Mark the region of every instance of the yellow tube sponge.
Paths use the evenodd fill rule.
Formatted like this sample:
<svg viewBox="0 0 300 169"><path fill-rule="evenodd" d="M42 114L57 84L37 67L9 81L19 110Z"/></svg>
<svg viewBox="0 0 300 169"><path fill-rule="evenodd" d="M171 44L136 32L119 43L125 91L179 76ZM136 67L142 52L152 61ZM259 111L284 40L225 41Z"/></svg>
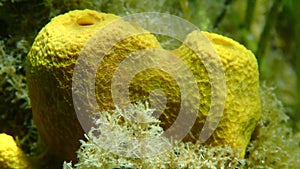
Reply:
<svg viewBox="0 0 300 169"><path fill-rule="evenodd" d="M26 74L34 120L42 139L48 147L48 152L60 160L76 160L76 150L80 147L79 140L84 133L75 113L72 98L72 84L73 70L77 60L83 47L93 34L105 25L118 18L118 16L112 14L100 13L90 10L75 10L54 18L39 32L31 49L28 55L27 60ZM130 43L126 46L127 52L154 47L160 47L154 36L149 33L148 34L135 36L131 38ZM117 37L125 30L121 27L111 30L114 35L109 37ZM132 25L133 29L142 29L135 25ZM131 25L122 25L125 27ZM125 55L121 53L120 57Z"/></svg>
<svg viewBox="0 0 300 169"><path fill-rule="evenodd" d="M42 139L48 147L49 154L53 155L60 160L76 160L75 152L79 146L79 140L82 136L83 131L77 119L72 102L71 93L71 89L73 70L76 60L82 48L88 39L100 28L111 21L120 17L110 14L99 13L95 11L87 10L76 10L53 18L40 32L37 36L29 54L27 60L27 80L33 113L34 120Z"/></svg>
<svg viewBox="0 0 300 169"><path fill-rule="evenodd" d="M26 158L25 154L23 152L17 145L15 141L12 136L8 135L4 133L1 133L0 136L0 168L3 169L29 169L30 167L29 163Z"/></svg>
<svg viewBox="0 0 300 169"><path fill-rule="evenodd" d="M88 55L92 53L105 54L98 68L95 81L95 91L97 102L96 111L102 111L115 109L114 101L112 97L112 82L116 71L133 52L143 51L151 56L151 51L145 49L162 49L159 43L154 36L136 24L121 21L119 26L113 27L101 35L103 40L96 44L83 48L93 34L105 25L120 17L110 14L100 13L89 10L77 10L56 17L39 32L27 58L27 79L34 119L41 136L45 141L51 153L61 160L76 160L75 152L79 147L79 140L84 134L75 112L72 97L72 79L75 65L81 51ZM243 157L252 133L261 114L260 107L258 72L256 59L252 53L244 47L231 39L212 33L202 32L209 39L219 56L224 68L226 85L226 93L224 113L216 130L205 144L220 145L228 145L235 149L238 155ZM167 103L165 109L159 118L162 122L162 127L166 130L174 123L181 108L181 95L180 86L176 83L178 79L186 85L191 82L186 79L186 74L178 74L177 80L166 72L155 68L142 70L130 79L127 67L119 77L131 80L128 86L130 101L133 102L150 100L151 92L156 89L164 92ZM210 108L212 93L210 78L203 64L193 51L184 45L177 49L169 52L176 55L187 64L194 75L201 99L199 103L192 102L188 99L194 99L196 94L194 89L188 88L183 92L188 93L185 108L194 107L199 108L196 121L190 133L196 137L186 136L185 140L192 141L199 138L199 132L203 126ZM147 62L140 64L158 63L163 67L169 67L173 64L170 69L174 72L181 68L174 64L174 58L160 62L151 57ZM144 32L117 42L119 35L128 34L128 27ZM198 40L195 35L202 33L196 31L189 34L185 40L187 44L193 45L198 43L192 43ZM76 91L83 96L78 101L88 108L88 103L83 91ZM88 72L88 68L94 66L97 62L90 63L83 71ZM137 61L129 64L133 67L137 65ZM110 45L112 41L117 41L112 47ZM116 86L124 85L122 80ZM205 56L208 62L213 59ZM102 50L109 47L109 52ZM84 82L86 79L76 79ZM88 113L81 115L88 117ZM193 46L197 49L202 46ZM179 128L174 128L175 133ZM118 90L118 94L124 90ZM186 125L184 121L180 124Z"/></svg>
<svg viewBox="0 0 300 169"><path fill-rule="evenodd" d="M244 157L246 148L257 123L261 116L261 103L259 95L259 80L258 67L256 59L252 52L237 42L231 39L214 33L202 32L210 41L218 54L221 60L225 74L226 84L226 100L223 114L217 128L209 139L204 144L219 145L228 145L234 149L241 158ZM200 85L199 88L204 96L203 96L208 102L211 95L211 83L207 75L204 70L204 66L200 63L193 63L195 67L191 68L203 73L195 73L195 76L200 76L197 78L199 83L207 81L206 85ZM210 103L204 102L205 103L200 105L202 110L195 125L191 130L191 132L197 134L202 127L206 119L207 119ZM195 57L192 51L184 45L173 51L173 52L188 62L191 58ZM197 40L195 35L196 31L187 36L186 42L192 45L196 43L191 43ZM197 66L195 65L202 65L203 66ZM205 97L207 94L209 97Z"/></svg>

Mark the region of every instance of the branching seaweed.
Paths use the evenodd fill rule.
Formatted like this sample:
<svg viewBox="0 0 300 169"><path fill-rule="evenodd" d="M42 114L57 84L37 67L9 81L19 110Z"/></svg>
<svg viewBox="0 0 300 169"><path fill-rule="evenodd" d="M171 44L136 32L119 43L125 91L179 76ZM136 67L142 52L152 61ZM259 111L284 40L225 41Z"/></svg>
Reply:
<svg viewBox="0 0 300 169"><path fill-rule="evenodd" d="M0 41L0 102L0 131L8 133L15 136L19 142L21 146L26 152L30 152L33 147L30 143L35 142L37 138L36 130L32 122L32 118L29 99L28 94L24 69L25 64L23 60L26 56L28 48L29 48L27 42L21 39L17 44L15 49L9 52L5 51L7 50L3 41Z"/></svg>
<svg viewBox="0 0 300 169"><path fill-rule="evenodd" d="M136 158L124 157L124 153L114 153L102 147L115 143L114 148L119 148L120 143L127 137L132 137L136 132L143 133L145 137L156 136L162 135L162 128L159 127L160 121L158 120L141 128L141 123L137 123L125 117L131 114L135 114L135 117L141 116L149 121L153 121L151 114L146 112L153 111L140 102L133 106L128 110L116 109L110 113L106 112L99 113L105 118L103 123L112 127L113 131L107 132L103 132L103 126L98 128L93 128L86 136L87 141L81 140L81 146L77 153L79 162L73 166L78 169L97 168L190 168L207 168L211 169L220 168L277 168L288 169L300 167L300 144L300 133L293 133L291 128L288 123L289 117L285 114L285 110L282 104L275 96L273 89L262 84L261 94L263 114L250 143L247 149L247 154L244 160L236 157L232 148L228 147L218 147L204 146L198 143L182 142L175 146L170 150L152 157L142 158ZM73 168L72 164L65 162L63 166L65 169L69 169ZM132 151L129 146L131 142L126 142L128 146L125 152ZM104 136L98 135L94 135L95 132L104 134ZM95 123L99 124L100 120L94 120ZM153 146L139 145L150 148ZM155 146L149 151L155 151ZM169 140L165 139L165 141L171 143ZM153 143L156 145L160 143Z"/></svg>

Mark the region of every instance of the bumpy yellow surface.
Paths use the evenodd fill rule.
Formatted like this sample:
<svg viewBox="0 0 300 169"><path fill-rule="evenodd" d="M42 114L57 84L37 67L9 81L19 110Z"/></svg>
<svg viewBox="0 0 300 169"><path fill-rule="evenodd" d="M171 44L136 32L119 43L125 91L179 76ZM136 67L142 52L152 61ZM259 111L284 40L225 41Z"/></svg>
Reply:
<svg viewBox="0 0 300 169"><path fill-rule="evenodd" d="M3 169L29 169L30 167L30 166L24 154L20 148L17 145L12 136L10 136L4 133L1 133L0 136L0 168Z"/></svg>
<svg viewBox="0 0 300 169"><path fill-rule="evenodd" d="M226 86L226 98L224 111L221 120L213 134L206 142L206 143L214 145L228 145L234 148L239 153L240 157L244 157L246 148L248 144L257 122L261 115L261 105L259 95L259 89L258 68L256 59L252 52L248 50L243 46L231 39L220 35L206 32L202 32L211 42L216 51L219 55L225 72ZM206 119L210 104L209 100L211 96L211 92L210 90L211 86L209 78L205 72L202 63L195 63L193 59L194 55L191 50L184 46L182 46L174 51L179 56L184 60L194 65L192 69L200 73L194 73L200 84L199 87L200 92L205 101L201 102L200 113L197 123L191 130L196 136ZM186 43L195 41L193 34L194 32L187 37Z"/></svg>
<svg viewBox="0 0 300 169"><path fill-rule="evenodd" d="M75 152L79 147L79 140L83 135L83 131L78 121L73 107L71 90L73 70L76 61L84 45L97 30L118 17L111 14L98 13L90 10L78 10L53 18L50 23L43 28L36 38L27 59L27 76L30 98L35 122L42 137L45 141L49 148L49 152L53 154L61 160L75 159ZM224 67L226 78L226 99L224 113L216 131L205 144L222 145L227 144L236 149L239 156L244 156L246 147L249 142L252 133L260 116L260 109L258 73L256 60L253 54L243 46L228 38L213 33L203 32L205 36L209 39L220 57ZM97 99L100 110L105 110L114 108L111 95L111 81L114 72L120 63L131 53L142 49L161 48L155 37L148 33L127 38L112 48L111 53L106 54L97 73L96 85ZM147 100L150 92L155 89L160 89L165 93L168 101L167 108L160 117L163 123L163 127L167 129L174 121L180 108L180 92L178 86L173 78L165 72L153 69L149 69L136 75L132 80L130 86L130 97L131 101ZM198 118L191 131L196 138L203 125L209 109L211 96L211 85L203 64L199 61L191 50L185 46L182 46L172 52L189 65L197 80L201 102L197 105L188 106L199 106ZM106 38L110 40L114 40L125 31L124 27L133 26L124 22L124 26L113 28ZM200 32L193 32L187 37L186 42L197 40L193 35ZM187 136L185 140L195 141L191 137ZM95 45L107 46L109 42ZM86 51L100 50L96 47ZM143 29L134 24L135 29ZM192 98L194 91L190 91Z"/></svg>
<svg viewBox="0 0 300 169"><path fill-rule="evenodd" d="M73 106L71 86L72 84L73 69L76 61L84 45L91 36L98 30L106 24L119 17L112 14L99 13L95 11L87 10L76 10L53 18L40 32L37 36L27 58L27 80L33 113L33 118L41 136L48 147L49 154L56 156L60 160L76 160L76 151L80 146L79 141L83 136L83 131L77 119ZM149 34L130 38L131 44L127 45L133 50L136 50L160 45L157 43L151 44L156 38ZM118 32L122 32L123 28L119 27L115 32L114 37L119 37Z"/></svg>

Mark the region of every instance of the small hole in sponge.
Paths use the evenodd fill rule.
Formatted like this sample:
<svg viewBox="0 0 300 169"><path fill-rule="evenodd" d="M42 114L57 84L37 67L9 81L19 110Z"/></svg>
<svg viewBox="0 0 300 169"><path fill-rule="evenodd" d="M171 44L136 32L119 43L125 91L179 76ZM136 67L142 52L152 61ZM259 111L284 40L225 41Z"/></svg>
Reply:
<svg viewBox="0 0 300 169"><path fill-rule="evenodd" d="M84 26L93 25L94 24L94 20L92 18L85 16L86 17L81 17L77 19L77 24L82 25L80 26Z"/></svg>

